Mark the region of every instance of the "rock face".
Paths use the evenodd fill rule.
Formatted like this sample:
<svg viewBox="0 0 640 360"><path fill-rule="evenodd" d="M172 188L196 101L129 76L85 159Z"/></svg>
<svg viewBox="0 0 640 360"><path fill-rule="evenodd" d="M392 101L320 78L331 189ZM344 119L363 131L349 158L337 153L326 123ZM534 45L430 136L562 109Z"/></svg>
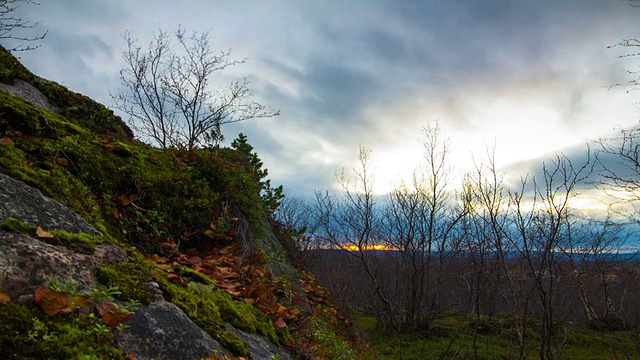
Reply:
<svg viewBox="0 0 640 360"><path fill-rule="evenodd" d="M270 342L266 337L256 334L251 334L235 328L231 325L227 323L227 330L231 331L238 335L247 345L252 356L252 359L257 360L270 360L276 358L282 360L293 360L294 358L284 349Z"/></svg>
<svg viewBox="0 0 640 360"><path fill-rule="evenodd" d="M0 230L0 292L9 295L12 300L26 305L33 304L34 289L44 285L49 277L63 282L76 281L78 291L96 289L99 285L95 275L96 269L111 263L128 261L123 249L114 245L97 245L92 255L78 253L65 247L52 245L32 237ZM165 301L158 288L157 292L156 300L148 305L140 306L126 322L127 328L115 335L119 347L126 353L134 353L137 359L200 359L215 355L232 355L177 307ZM39 191L22 182L0 173L0 222L9 217L13 217L35 227L40 226L48 230L63 230L67 232L101 234L74 212L60 203L45 196ZM274 354L280 359L294 359L289 353L261 336L240 331L228 325L247 345L253 360L272 359Z"/></svg>
<svg viewBox="0 0 640 360"><path fill-rule="evenodd" d="M87 222L71 210L67 208L59 202L44 196L40 191L20 181L14 179L0 172L0 222L9 217L14 217L34 227L40 226L44 229L49 230L63 230L72 233L79 233L100 234L100 232L94 228Z"/></svg>
<svg viewBox="0 0 640 360"><path fill-rule="evenodd" d="M79 254L61 246L54 246L28 236L0 231L0 291L17 300L20 296L33 294L36 288L44 285L47 279L55 278L63 282L74 281L78 283L77 290L89 290L99 287L94 275L96 269L107 264L120 261L127 261L127 257L122 249L114 245L98 246L94 255Z"/></svg>
<svg viewBox="0 0 640 360"><path fill-rule="evenodd" d="M0 83L0 90L8 92L12 94L20 97L38 107L48 111L55 112L58 110L50 105L45 95L36 88L30 84L24 81L15 78L13 85L8 84Z"/></svg>
<svg viewBox="0 0 640 360"><path fill-rule="evenodd" d="M224 349L221 345L194 323L178 308L174 305L165 301L158 301L146 306L142 306L136 309L135 314L126 322L127 328L123 331L116 334L116 339L121 345L121 349L126 353L135 353L138 360L151 359L182 359L187 360L205 358L214 355L231 355L231 353Z"/></svg>

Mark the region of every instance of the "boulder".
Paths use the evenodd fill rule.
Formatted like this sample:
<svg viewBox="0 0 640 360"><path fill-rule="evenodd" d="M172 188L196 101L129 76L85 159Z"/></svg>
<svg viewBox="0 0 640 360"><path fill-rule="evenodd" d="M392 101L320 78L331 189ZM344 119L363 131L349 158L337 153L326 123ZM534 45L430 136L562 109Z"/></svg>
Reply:
<svg viewBox="0 0 640 360"><path fill-rule="evenodd" d="M246 343L253 360L270 360L276 358L282 360L293 360L294 358L289 352L273 343L267 338L261 335L248 333L235 328L231 324L226 324L226 329L236 334Z"/></svg>
<svg viewBox="0 0 640 360"><path fill-rule="evenodd" d="M47 280L54 278L63 282L76 281L78 291L96 289L99 285L93 274L97 268L113 262L128 261L125 252L119 247L112 245L96 246L96 252L92 255L80 254L61 246L57 246L45 243L29 236L0 231L0 292L4 292L13 299L17 299L21 296L33 294L35 289L45 284Z"/></svg>
<svg viewBox="0 0 640 360"><path fill-rule="evenodd" d="M34 227L41 227L46 230L62 230L71 233L77 233L100 234L100 232L94 228L86 221L73 211L69 209L59 202L43 195L41 191L30 186L21 181L12 178L0 172L0 222L10 217L16 218Z"/></svg>
<svg viewBox="0 0 640 360"><path fill-rule="evenodd" d="M205 358L215 355L232 355L215 340L188 318L184 312L174 305L165 301L157 301L146 306L141 306L136 309L134 314L125 322L126 328L122 331L116 333L116 338L121 349L126 353L134 353L138 360L151 359L181 359L188 360Z"/></svg>

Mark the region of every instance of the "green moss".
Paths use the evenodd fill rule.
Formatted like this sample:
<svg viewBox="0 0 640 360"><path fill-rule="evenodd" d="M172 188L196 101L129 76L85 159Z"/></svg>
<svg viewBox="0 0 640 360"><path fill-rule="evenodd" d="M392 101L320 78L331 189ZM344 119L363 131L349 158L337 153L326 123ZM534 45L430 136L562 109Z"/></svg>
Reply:
<svg viewBox="0 0 640 360"><path fill-rule="evenodd" d="M71 175L64 169L55 165L47 165L46 169L40 167L46 164L37 165L32 163L27 157L25 153L14 145L0 145L0 167L3 173L22 181L40 190L46 195L60 201L74 210L93 225L102 232L104 229L99 213L100 209L88 187L79 179Z"/></svg>
<svg viewBox="0 0 640 360"><path fill-rule="evenodd" d="M103 244L107 241L104 236L82 233L70 233L63 231L52 231L53 238L47 239L43 239L50 243L56 245L61 245L80 253L89 254L93 254L95 250L95 246Z"/></svg>
<svg viewBox="0 0 640 360"><path fill-rule="evenodd" d="M317 344L322 350L327 358L339 360L358 359L359 355L356 350L352 349L350 345L346 340L345 334L349 332L344 329L339 329L339 325L345 325L341 322L337 322L335 318L330 315L330 312L317 311L310 319L312 325L309 333L304 335L310 338L311 342Z"/></svg>
<svg viewBox="0 0 640 360"><path fill-rule="evenodd" d="M31 236L35 234L35 228L13 217L9 217L3 221L0 225L0 229L10 232L14 233L18 233Z"/></svg>
<svg viewBox="0 0 640 360"><path fill-rule="evenodd" d="M246 332L253 333L258 333L268 337L273 343L278 343L279 341L275 328L269 318L256 308L244 302L236 301L228 294L213 285L204 285L196 283L190 283L189 286L194 293L205 296L213 301L216 305L223 320L229 323L235 327Z"/></svg>
<svg viewBox="0 0 640 360"><path fill-rule="evenodd" d="M225 329L225 322L222 317L219 308L213 298L207 294L197 293L183 287L161 280L160 284L166 299L182 309L190 319L215 339L221 343L223 347L231 351L235 356L248 356L248 346L235 334Z"/></svg>
<svg viewBox="0 0 640 360"><path fill-rule="evenodd" d="M69 233L65 231L52 231L53 238L45 237L39 239L47 243L54 245L60 245L80 253L89 254L93 254L95 249L95 245L105 244L108 240L104 236L82 233ZM11 217L4 220L0 225L0 229L11 232L24 234L31 236L36 236L36 228L17 219Z"/></svg>
<svg viewBox="0 0 640 360"><path fill-rule="evenodd" d="M0 46L0 82L11 84L13 79L17 78L25 80L32 79L34 77L29 70L24 67L11 53L4 48L5 47Z"/></svg>
<svg viewBox="0 0 640 360"><path fill-rule="evenodd" d="M133 300L143 303L149 303L152 299L153 294L143 285L146 282L154 281L154 266L152 262L146 260L136 253L130 252L128 255L129 261L125 263L116 263L104 266L96 270L96 276L99 282L109 287L116 288L120 291L120 295L118 295L118 299L125 301L129 301Z"/></svg>
<svg viewBox="0 0 640 360"><path fill-rule="evenodd" d="M99 331L98 326L100 319L83 316L48 316L41 311L13 303L0 304L0 358L5 359L115 359L125 359L124 354L116 347L110 331Z"/></svg>
<svg viewBox="0 0 640 360"><path fill-rule="evenodd" d="M200 284L209 285L213 285L215 284L211 278L199 272L189 268L185 266L180 266L174 270L175 273L180 275L187 279L195 282Z"/></svg>

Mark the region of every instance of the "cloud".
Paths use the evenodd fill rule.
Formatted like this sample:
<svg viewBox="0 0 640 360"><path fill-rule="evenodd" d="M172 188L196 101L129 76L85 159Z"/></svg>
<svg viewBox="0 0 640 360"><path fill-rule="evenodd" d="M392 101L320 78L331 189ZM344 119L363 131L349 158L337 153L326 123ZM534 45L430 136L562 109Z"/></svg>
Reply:
<svg viewBox="0 0 640 360"><path fill-rule="evenodd" d="M420 158L420 129L428 123L439 119L445 132L454 141L456 165L470 164L470 156L484 153L484 144L496 142L503 166L527 163L533 159L607 132L616 125L627 126L636 121L631 98L622 92L607 91L605 86L625 81L626 69L633 69L635 59L614 59L623 49L607 50L606 46L636 34L637 12L622 1L585 0L580 2L551 0L520 2L501 0L447 2L435 0L322 2L307 0L293 2L281 0L217 2L194 0L179 6L172 0L108 1L57 0L21 8L28 19L41 20L50 33L38 51L22 55L24 63L35 72L109 104L109 92L117 91L123 31L131 29L144 45L158 28L173 30L180 24L196 31L211 31L213 47L223 50L230 49L235 58L249 58L246 63L233 69L228 76L249 76L257 101L282 111L281 117L234 124L224 129L229 141L239 132L245 132L270 171L274 183L283 183L293 191L308 194L313 189L334 187L334 172L354 164L360 144L371 148L381 170L395 174Z"/></svg>

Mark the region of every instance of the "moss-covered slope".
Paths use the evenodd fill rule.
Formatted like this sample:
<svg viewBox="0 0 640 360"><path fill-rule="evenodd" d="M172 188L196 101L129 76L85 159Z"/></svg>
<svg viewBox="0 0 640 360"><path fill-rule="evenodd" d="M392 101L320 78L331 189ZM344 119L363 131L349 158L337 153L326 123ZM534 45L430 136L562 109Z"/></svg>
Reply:
<svg viewBox="0 0 640 360"><path fill-rule="evenodd" d="M225 327L226 322L245 332L257 333L285 346L302 358L340 353L342 358L360 358L359 351L350 349L356 342L345 319L339 317L319 286L306 274L301 274L288 263L281 242L287 242L286 237L274 235L270 228L273 199L266 201L261 195L265 185L257 175L255 158L243 151L227 148L195 151L161 150L134 140L131 131L112 111L84 96L70 91L59 85L33 75L5 50L0 48L0 82L11 85L18 79L30 84L44 94L53 109L45 110L20 97L0 90L0 172L28 183L72 209L103 233L105 238L128 249L130 262L106 266L96 274L104 286L120 289L115 300L145 303L152 301L152 295L142 284L154 281L158 283L166 299L179 307L201 327L237 355L248 355L248 348L241 339ZM46 320L47 328L60 327L34 309L0 302L0 315L4 313L16 322L2 325L11 329L13 338L23 342L35 325L30 317ZM105 350L96 358L109 358L116 350ZM82 322L74 321L73 326L81 326Z"/></svg>

